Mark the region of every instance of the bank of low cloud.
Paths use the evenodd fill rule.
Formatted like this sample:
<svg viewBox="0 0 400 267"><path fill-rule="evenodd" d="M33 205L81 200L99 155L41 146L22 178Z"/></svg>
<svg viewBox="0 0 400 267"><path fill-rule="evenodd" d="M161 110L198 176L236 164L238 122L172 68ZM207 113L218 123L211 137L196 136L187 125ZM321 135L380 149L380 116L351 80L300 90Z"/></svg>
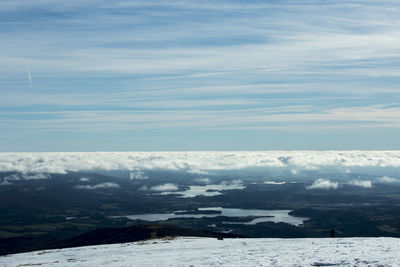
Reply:
<svg viewBox="0 0 400 267"><path fill-rule="evenodd" d="M364 170L369 173L375 169L400 169L400 151L235 151L229 152L203 151L201 152L68 152L38 153L0 153L0 172L43 173L65 173L70 172L103 170L101 171L122 170L132 171L132 179L147 178L140 170L163 169L177 171L184 171L201 174L210 171L234 171L250 169L262 169L279 170L286 169L294 175L303 171L336 171L349 174L353 170L360 172Z"/></svg>

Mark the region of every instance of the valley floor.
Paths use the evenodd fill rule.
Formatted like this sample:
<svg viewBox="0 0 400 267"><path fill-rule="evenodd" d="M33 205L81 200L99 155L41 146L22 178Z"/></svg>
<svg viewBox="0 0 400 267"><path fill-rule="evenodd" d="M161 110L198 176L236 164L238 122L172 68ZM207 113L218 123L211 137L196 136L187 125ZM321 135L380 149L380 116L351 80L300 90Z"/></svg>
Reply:
<svg viewBox="0 0 400 267"><path fill-rule="evenodd" d="M305 239L273 239L269 238L251 239L229 239L219 240L212 238L196 238L187 237L172 239L160 239L120 244L92 246L54 250L48 250L9 255L0 257L0 266L222 266L368 266L400 266L400 239L392 238L338 238L332 239L328 238L322 239L313 238Z"/></svg>

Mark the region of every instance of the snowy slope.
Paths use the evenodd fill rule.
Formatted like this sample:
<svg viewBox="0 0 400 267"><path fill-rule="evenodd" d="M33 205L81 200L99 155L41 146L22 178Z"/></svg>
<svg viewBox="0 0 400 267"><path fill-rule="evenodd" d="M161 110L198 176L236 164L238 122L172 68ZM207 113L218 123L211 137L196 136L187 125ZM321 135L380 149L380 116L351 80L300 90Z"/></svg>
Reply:
<svg viewBox="0 0 400 267"><path fill-rule="evenodd" d="M400 266L400 239L390 238L375 238L297 239L229 239L219 240L212 238L190 238L165 239L119 244L94 246L55 250L48 250L17 254L0 257L0 266L214 266L295 266Z"/></svg>

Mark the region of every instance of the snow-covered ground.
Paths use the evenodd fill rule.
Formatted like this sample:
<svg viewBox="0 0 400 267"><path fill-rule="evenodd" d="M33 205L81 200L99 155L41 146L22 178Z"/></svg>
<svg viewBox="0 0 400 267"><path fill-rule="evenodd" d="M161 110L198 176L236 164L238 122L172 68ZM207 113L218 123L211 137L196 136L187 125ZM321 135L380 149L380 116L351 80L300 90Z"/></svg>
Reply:
<svg viewBox="0 0 400 267"><path fill-rule="evenodd" d="M400 239L392 238L375 238L295 239L229 239L219 240L211 238L193 238L188 237L171 240L165 239L119 244L94 246L54 250L48 250L17 254L0 257L0 266L222 266L354 266L400 266Z"/></svg>

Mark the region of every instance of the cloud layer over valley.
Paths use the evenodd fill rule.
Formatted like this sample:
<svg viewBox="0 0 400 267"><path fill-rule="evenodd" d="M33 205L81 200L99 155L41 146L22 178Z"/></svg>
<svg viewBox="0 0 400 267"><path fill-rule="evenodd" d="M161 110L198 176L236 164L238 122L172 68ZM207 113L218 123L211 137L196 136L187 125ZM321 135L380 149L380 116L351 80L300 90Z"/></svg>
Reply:
<svg viewBox="0 0 400 267"><path fill-rule="evenodd" d="M230 152L204 151L202 152L76 152L42 153L0 153L0 172L43 173L59 173L102 170L106 171L117 170L133 170L144 169L151 170L155 169L179 171L231 171L253 169L286 170L296 174L303 171L333 171L345 173L349 173L355 170L359 172L363 170L370 172L376 169L380 171L384 169L396 170L400 169L400 151L234 151Z"/></svg>

